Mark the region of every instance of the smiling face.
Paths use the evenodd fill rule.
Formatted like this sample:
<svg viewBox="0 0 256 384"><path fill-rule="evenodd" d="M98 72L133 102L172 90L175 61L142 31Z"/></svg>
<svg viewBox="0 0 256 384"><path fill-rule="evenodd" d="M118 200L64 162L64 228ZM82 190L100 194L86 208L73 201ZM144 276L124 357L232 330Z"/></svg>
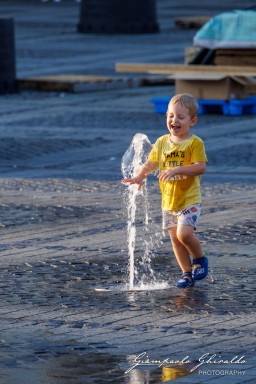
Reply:
<svg viewBox="0 0 256 384"><path fill-rule="evenodd" d="M187 139L190 135L190 129L197 121L197 117L195 116L192 117L188 108L183 105L179 102L175 103L170 103L168 108L167 115L167 127L174 141L182 141Z"/></svg>

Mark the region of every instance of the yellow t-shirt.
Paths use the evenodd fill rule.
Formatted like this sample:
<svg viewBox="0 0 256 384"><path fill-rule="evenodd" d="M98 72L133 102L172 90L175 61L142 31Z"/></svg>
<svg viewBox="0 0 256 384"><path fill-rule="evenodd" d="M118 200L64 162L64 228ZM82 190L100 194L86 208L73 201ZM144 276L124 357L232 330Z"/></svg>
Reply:
<svg viewBox="0 0 256 384"><path fill-rule="evenodd" d="M166 134L157 139L148 157L148 160L158 165L159 172L178 166L187 166L199 161L207 162L207 159L203 141L198 137L194 135L179 143L173 143L170 141L169 134ZM164 181L159 181L159 183L162 195L162 209L166 210L175 211L183 209L193 204L201 203L200 180L202 176L192 176L176 175L173 180L162 182Z"/></svg>

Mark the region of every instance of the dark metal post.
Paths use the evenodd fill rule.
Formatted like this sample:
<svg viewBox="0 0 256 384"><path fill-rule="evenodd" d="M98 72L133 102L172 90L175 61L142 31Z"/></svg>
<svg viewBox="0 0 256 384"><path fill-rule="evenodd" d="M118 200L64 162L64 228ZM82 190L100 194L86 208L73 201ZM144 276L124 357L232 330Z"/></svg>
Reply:
<svg viewBox="0 0 256 384"><path fill-rule="evenodd" d="M118 0L81 0L80 9L80 20L78 26L78 32L85 33L114 33L154 33L159 31L156 14L156 0L124 0L126 1Z"/></svg>
<svg viewBox="0 0 256 384"><path fill-rule="evenodd" d="M15 53L14 30L14 24L13 19L9 19L0 19L0 93L2 94L16 92L16 76Z"/></svg>

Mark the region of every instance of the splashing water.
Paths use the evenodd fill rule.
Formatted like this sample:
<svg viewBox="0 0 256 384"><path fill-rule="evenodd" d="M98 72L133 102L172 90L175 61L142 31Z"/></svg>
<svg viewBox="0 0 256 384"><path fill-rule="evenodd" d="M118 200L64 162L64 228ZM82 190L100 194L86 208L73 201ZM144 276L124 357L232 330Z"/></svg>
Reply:
<svg viewBox="0 0 256 384"><path fill-rule="evenodd" d="M146 135L139 133L137 133L134 137L129 147L126 151L122 159L121 167L124 178L133 177L139 170L141 166L146 160L146 158L150 151L152 146ZM137 185L128 185L128 202L127 206L128 216L127 230L128 234L128 243L129 265L129 288L131 291L134 287L134 279L137 272L135 268L134 257L136 234L136 227L135 223L136 211L136 198L139 193ZM145 223L148 224L148 211L146 208L145 215ZM141 192L143 195L144 190L146 187L146 180L142 188Z"/></svg>
<svg viewBox="0 0 256 384"><path fill-rule="evenodd" d="M147 183L145 179L140 192L137 185L129 185L126 191L127 209L128 217L127 226L129 265L129 290L146 289L153 286L156 281L151 265L151 251L155 244L151 236L149 238L148 227L150 220L149 202L148 199ZM123 155L121 167L122 173L124 178L131 178L138 172L141 166L146 160L152 146L148 138L145 134L137 133L134 137L129 147ZM142 239L142 246L144 253L142 259L139 263L144 272L138 285L135 288L135 277L138 281L139 277L138 266L135 265L135 254L136 232L136 216L137 206L136 201L139 195L141 202L140 207L142 212L144 228L144 235ZM147 279L150 277L151 281L149 285ZM146 232L148 236L144 236ZM164 288L162 284L160 288Z"/></svg>
<svg viewBox="0 0 256 384"><path fill-rule="evenodd" d="M152 148L152 145L146 135L141 133L136 133L129 147L124 154L122 158L121 169L124 177L131 177L135 175L139 170L141 166L147 159L147 157Z"/></svg>

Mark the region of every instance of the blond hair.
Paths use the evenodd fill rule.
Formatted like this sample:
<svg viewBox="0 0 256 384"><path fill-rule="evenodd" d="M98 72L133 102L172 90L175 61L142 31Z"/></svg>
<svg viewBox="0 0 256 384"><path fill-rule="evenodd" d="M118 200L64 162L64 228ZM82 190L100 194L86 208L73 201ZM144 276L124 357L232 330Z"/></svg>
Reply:
<svg viewBox="0 0 256 384"><path fill-rule="evenodd" d="M169 103L168 106L167 112L168 112L169 106L172 105L179 103L183 106L186 107L189 111L190 116L193 117L197 116L198 110L198 105L197 100L190 94L184 93L182 94L178 94L173 97L172 98Z"/></svg>

